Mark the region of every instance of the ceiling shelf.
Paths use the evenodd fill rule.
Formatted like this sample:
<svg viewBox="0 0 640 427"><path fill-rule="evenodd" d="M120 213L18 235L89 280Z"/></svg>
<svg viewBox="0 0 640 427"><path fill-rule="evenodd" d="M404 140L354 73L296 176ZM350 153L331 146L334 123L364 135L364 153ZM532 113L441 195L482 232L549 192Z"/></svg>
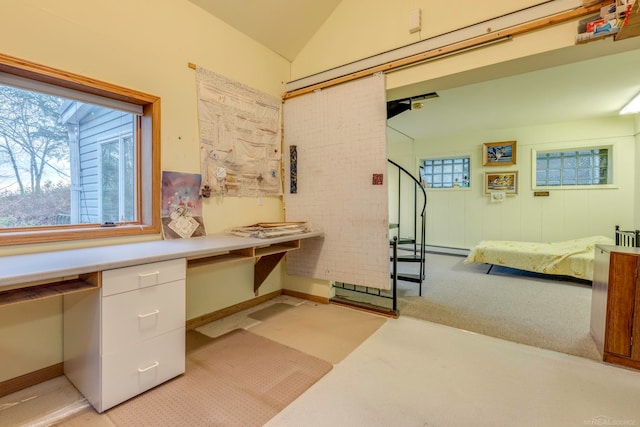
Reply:
<svg viewBox="0 0 640 427"><path fill-rule="evenodd" d="M636 1L632 6L631 10L628 15L623 25L615 36L616 41L638 36L640 35L640 1Z"/></svg>

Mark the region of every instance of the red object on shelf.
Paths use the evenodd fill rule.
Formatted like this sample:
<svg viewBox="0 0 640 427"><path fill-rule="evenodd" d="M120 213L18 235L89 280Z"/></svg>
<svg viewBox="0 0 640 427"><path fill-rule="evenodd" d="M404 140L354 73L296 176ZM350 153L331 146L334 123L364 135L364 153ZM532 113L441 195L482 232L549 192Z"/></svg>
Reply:
<svg viewBox="0 0 640 427"><path fill-rule="evenodd" d="M624 27L628 22L630 14L631 16L631 11L633 4L634 3L627 5L626 11L625 12L625 16L622 24L621 27Z"/></svg>
<svg viewBox="0 0 640 427"><path fill-rule="evenodd" d="M587 23L587 28L586 26L587 32L592 32L597 28L605 23L604 19L598 19L598 20L590 22Z"/></svg>

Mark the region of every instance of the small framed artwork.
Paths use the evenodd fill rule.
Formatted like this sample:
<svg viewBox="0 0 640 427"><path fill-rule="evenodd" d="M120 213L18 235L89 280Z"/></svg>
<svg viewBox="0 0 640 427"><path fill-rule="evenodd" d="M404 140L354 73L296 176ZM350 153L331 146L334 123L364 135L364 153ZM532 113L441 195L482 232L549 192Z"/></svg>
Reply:
<svg viewBox="0 0 640 427"><path fill-rule="evenodd" d="M503 192L507 195L512 195L517 194L518 184L518 172L485 172L484 181L484 194L490 194L494 191L499 191Z"/></svg>
<svg viewBox="0 0 640 427"><path fill-rule="evenodd" d="M506 141L502 142L483 143L483 166L499 166L516 165L516 141Z"/></svg>

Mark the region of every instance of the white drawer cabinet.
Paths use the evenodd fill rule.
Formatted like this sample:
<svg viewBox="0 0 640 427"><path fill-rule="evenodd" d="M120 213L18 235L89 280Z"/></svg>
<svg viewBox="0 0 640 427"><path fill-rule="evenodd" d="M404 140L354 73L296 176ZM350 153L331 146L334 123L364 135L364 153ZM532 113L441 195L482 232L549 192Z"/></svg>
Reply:
<svg viewBox="0 0 640 427"><path fill-rule="evenodd" d="M184 350L185 333L184 328L172 331L168 333L137 344L126 350L107 354L102 357L103 391L101 403L104 410L116 405L184 372L185 367ZM180 349L179 353L175 349Z"/></svg>
<svg viewBox="0 0 640 427"><path fill-rule="evenodd" d="M109 353L128 348L144 340L184 327L185 323L185 296L184 278L169 283L131 291L102 298L102 337L103 353Z"/></svg>
<svg viewBox="0 0 640 427"><path fill-rule="evenodd" d="M179 280L184 280L186 273L186 261L182 259L145 264L104 271L102 273L102 280L103 296L107 296L153 286Z"/></svg>
<svg viewBox="0 0 640 427"><path fill-rule="evenodd" d="M102 287L97 291L64 295L64 373L94 407L98 412L102 412L128 399L184 372L185 366L185 291L186 259L173 260L117 269L102 272Z"/></svg>

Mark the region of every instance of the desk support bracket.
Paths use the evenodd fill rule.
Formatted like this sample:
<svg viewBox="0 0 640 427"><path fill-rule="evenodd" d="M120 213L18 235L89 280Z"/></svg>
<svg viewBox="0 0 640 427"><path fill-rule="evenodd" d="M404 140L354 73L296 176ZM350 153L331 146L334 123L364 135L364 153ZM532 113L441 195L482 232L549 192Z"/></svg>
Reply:
<svg viewBox="0 0 640 427"><path fill-rule="evenodd" d="M267 255L261 256L258 260L255 265L254 272L254 292L257 294L258 289L263 283L276 266L284 256L287 252L280 252Z"/></svg>

